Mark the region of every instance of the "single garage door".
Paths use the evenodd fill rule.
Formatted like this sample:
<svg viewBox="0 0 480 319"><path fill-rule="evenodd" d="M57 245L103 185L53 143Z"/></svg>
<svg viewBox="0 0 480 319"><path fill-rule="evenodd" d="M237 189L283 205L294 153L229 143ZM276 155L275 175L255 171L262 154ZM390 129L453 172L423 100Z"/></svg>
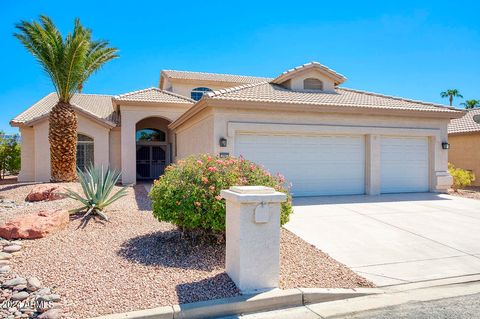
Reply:
<svg viewBox="0 0 480 319"><path fill-rule="evenodd" d="M288 181L292 183L292 195L297 196L365 194L365 140L363 136L288 135L237 134L235 142L235 154L265 166L272 174L279 173L285 176Z"/></svg>
<svg viewBox="0 0 480 319"><path fill-rule="evenodd" d="M382 137L381 142L381 193L388 193L415 192L429 192L428 138L391 137Z"/></svg>

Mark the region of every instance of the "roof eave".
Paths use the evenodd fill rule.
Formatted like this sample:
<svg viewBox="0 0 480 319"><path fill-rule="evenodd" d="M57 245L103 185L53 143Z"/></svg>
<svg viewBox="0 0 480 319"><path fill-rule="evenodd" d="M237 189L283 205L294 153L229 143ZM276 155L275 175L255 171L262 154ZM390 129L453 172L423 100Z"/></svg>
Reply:
<svg viewBox="0 0 480 319"><path fill-rule="evenodd" d="M312 64L300 67L291 71L287 71L286 73L283 73L271 81L270 83L276 84L280 84L285 82L299 74L307 71L312 69L316 69L320 72L326 74L327 77L331 78L336 86L337 86L345 82L347 79L346 77L322 65L316 64Z"/></svg>
<svg viewBox="0 0 480 319"><path fill-rule="evenodd" d="M345 113L356 114L368 111L368 114L383 115L410 116L414 115L419 117L430 118L454 119L462 117L464 112L458 111L447 112L443 111L418 110L386 108L368 108L363 106L341 105L326 105L286 102L288 103L271 102L244 100L227 100L215 98L202 98L199 102L192 107L175 121L170 124L169 128L173 129L177 128L186 122L192 117L208 107L225 107L240 106L246 108L257 109L260 107L264 109L270 109L276 111L294 108L293 110L318 112L323 113Z"/></svg>

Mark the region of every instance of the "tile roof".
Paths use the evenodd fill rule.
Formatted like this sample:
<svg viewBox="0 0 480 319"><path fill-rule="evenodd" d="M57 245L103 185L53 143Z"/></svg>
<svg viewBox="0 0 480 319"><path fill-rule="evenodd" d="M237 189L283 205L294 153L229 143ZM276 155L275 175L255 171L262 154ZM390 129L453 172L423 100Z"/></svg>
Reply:
<svg viewBox="0 0 480 319"><path fill-rule="evenodd" d="M81 109L85 112L99 119L112 124L117 124L117 114L112 105L112 96L108 95L88 94L76 93L71 100L72 105ZM14 118L11 122L14 123L24 123L32 121L48 115L52 108L58 102L57 93L50 93L38 101L26 110Z"/></svg>
<svg viewBox="0 0 480 319"><path fill-rule="evenodd" d="M271 81L273 78L260 77L248 76L225 74L210 73L200 72L182 71L172 70L162 70L161 74L169 78L176 79L185 79L192 80L211 81L232 83L256 83L266 81Z"/></svg>
<svg viewBox="0 0 480 319"><path fill-rule="evenodd" d="M480 118L480 109L470 109L472 110L467 110L466 114L460 118L451 120L451 121L448 127L448 133L450 134L461 133L480 132L480 124L474 121L474 117L478 115Z"/></svg>
<svg viewBox="0 0 480 319"><path fill-rule="evenodd" d="M272 80L272 84L273 83L279 84L290 78L295 74L304 70L311 69L315 69L319 70L335 80L335 84L337 85L341 84L347 80L345 76L331 69L326 66L321 64L318 62L313 61L296 67L292 69L285 71L276 78Z"/></svg>
<svg viewBox="0 0 480 319"><path fill-rule="evenodd" d="M301 90L294 90L288 89L282 86L266 82L251 84L234 87L235 88L224 89L206 93L204 97L212 99L225 100L249 101L273 103L288 103L324 106L357 107L369 108L413 110L457 113L458 111L452 108L442 105L406 99L398 97L388 96L375 93L343 88L336 88L336 92L324 92Z"/></svg>
<svg viewBox="0 0 480 319"><path fill-rule="evenodd" d="M196 101L178 94L160 89L155 87L145 89L131 92L116 96L112 99L115 101L144 102L149 102L172 103L185 103L192 104L196 102Z"/></svg>

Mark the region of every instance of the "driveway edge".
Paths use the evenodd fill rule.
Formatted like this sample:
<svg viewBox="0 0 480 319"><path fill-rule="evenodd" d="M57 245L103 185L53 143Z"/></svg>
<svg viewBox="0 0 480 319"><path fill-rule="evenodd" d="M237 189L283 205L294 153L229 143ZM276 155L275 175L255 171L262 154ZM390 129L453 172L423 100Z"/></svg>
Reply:
<svg viewBox="0 0 480 319"><path fill-rule="evenodd" d="M358 288L352 289L330 288L298 288L285 290L277 289L271 291L260 293L251 293L224 299L218 299L178 305L161 307L124 313L113 314L92 318L94 319L194 319L220 317L240 314L260 312L296 307L311 304L379 294L384 293L383 290L375 288Z"/></svg>

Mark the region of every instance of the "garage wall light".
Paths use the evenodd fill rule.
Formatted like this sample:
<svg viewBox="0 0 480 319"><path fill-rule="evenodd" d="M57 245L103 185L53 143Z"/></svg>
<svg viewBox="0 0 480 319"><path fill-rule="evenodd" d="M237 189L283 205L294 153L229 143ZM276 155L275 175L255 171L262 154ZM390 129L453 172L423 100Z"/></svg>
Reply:
<svg viewBox="0 0 480 319"><path fill-rule="evenodd" d="M450 148L450 144L447 142L442 142L442 149L449 149Z"/></svg>
<svg viewBox="0 0 480 319"><path fill-rule="evenodd" d="M227 139L223 137L219 139L219 143L220 147L227 147Z"/></svg>

